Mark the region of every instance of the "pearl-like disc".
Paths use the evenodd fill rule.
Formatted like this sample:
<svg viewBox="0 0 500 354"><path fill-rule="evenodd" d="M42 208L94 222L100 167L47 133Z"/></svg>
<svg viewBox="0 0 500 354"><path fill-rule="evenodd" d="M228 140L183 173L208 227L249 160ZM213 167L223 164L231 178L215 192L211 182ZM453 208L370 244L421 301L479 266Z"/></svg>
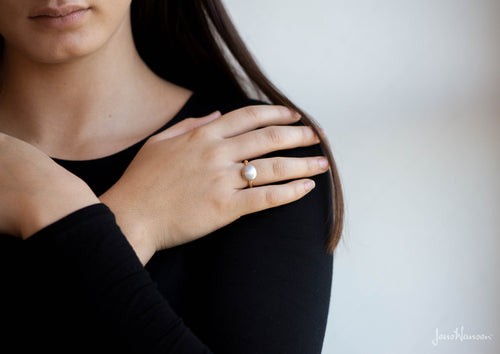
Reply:
<svg viewBox="0 0 500 354"><path fill-rule="evenodd" d="M257 172L256 168L252 165L250 164L248 164L244 166L241 171L243 178L248 181L253 181L257 176Z"/></svg>

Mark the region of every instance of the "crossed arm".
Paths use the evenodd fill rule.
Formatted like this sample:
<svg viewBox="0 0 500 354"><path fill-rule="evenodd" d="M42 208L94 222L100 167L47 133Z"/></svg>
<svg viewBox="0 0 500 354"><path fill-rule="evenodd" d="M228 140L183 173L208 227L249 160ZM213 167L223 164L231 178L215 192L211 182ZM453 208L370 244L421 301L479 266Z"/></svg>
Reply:
<svg viewBox="0 0 500 354"><path fill-rule="evenodd" d="M319 262L314 259L324 249L318 245L326 232L317 226L324 222L313 217L318 205L326 206L320 198L310 200L304 199L268 213L242 218L224 229L216 225L218 242L212 253L220 262L207 269L214 285L213 291L207 293L204 309L210 312L187 319L206 344L220 352L238 345L240 349L246 348L251 352L252 345L271 348L284 343L297 343L297 336L313 327L318 334L323 329L328 304L329 286L323 288L318 315L312 315L312 324L303 315L311 312L309 307L312 302L304 302L317 285L328 283L330 266L328 256ZM86 205L71 206L77 210L40 229L22 246L16 262L10 264L25 271L17 275L30 274L31 269L23 269L22 260L30 259L31 265L38 260L41 270L45 269L50 293L50 283L63 279L68 269L74 278L72 282L83 284L89 302L95 305L101 315L100 320L109 325L121 341L139 352L208 352L209 350L172 310L158 291L137 256L142 254L134 250L117 223L111 210L96 199L89 198ZM288 203L292 194L299 200L308 190L298 188L298 181L288 183L288 193L284 193L280 204ZM254 217L278 223L271 227L272 232L263 232L267 224L248 223L240 224L240 228L227 233L234 225ZM233 311L221 312L225 303L224 296L235 300ZM310 176L320 172L313 163L319 158L307 158ZM249 281L242 287L231 287L239 276ZM298 292L287 301L281 297L286 289ZM284 328L280 319L287 319L287 326L295 330L276 332L276 328ZM23 289L23 281L28 279L16 278L11 286ZM276 291L259 300L262 287ZM298 289L292 289L290 279L297 280ZM257 261L245 260L248 255L259 256ZM254 321L247 315L268 316ZM301 273L301 266L309 264L314 266ZM229 332L229 340L221 333L217 334L210 331ZM257 230L261 238L260 243L251 230ZM28 302L30 293L18 294ZM316 277L321 274L317 280L308 284L308 277ZM267 162L271 166L278 161L283 161L270 158ZM295 178L295 175L285 174L280 179ZM58 171L49 168L46 173L50 176ZM296 312L297 317L291 316L293 308L303 310ZM71 184L72 193L81 184ZM4 250L16 252L14 248L5 247ZM274 242L270 248L265 247L270 241ZM265 160L260 169L265 172ZM277 203L276 193L271 201ZM240 218L239 213L229 219ZM323 190L314 195L323 196ZM239 259L237 263L225 261ZM244 243L234 245L235 240ZM310 137L307 144L315 141ZM252 323L255 328L246 328ZM266 215L275 216L267 220ZM35 329L26 333L37 333ZM286 221L290 227L283 227ZM232 168L238 170L236 163ZM267 324L271 330L264 329Z"/></svg>

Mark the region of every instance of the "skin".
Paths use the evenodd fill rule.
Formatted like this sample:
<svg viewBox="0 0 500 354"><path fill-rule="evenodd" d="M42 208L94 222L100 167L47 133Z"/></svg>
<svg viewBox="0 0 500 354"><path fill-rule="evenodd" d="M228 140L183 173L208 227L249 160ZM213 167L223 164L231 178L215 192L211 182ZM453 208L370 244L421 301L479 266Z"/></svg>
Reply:
<svg viewBox="0 0 500 354"><path fill-rule="evenodd" d="M2 132L19 138L39 148L52 157L71 159L87 159L105 156L125 148L140 140L165 124L187 100L191 92L162 80L153 74L140 58L134 47L128 13L130 1L72 1L68 3L91 7L82 24L74 28L59 31L45 28L27 17L42 4L57 4L58 1L18 0L0 0L0 30L5 42L4 58L2 68L2 89L0 95L0 128ZM137 119L145 116L149 119Z"/></svg>
<svg viewBox="0 0 500 354"><path fill-rule="evenodd" d="M222 116L218 112L200 119L188 119L149 139L117 183L101 196L96 196L84 182L53 162L48 156L72 160L91 159L106 156L124 149L149 135L170 120L191 95L190 91L167 82L153 74L140 58L134 47L129 16L130 1L78 0L70 1L0 0L0 33L4 38L4 55L0 70L0 232L25 238L62 217L85 206L101 202L107 204L115 214L118 223L144 265L155 251L188 242L208 234L246 214L291 202L305 196L314 186L313 180L303 178L324 172L329 168L324 157L258 159L262 154L283 149L316 144L320 141L310 128L285 126L300 119L296 113L280 106L255 106L241 109ZM77 25L64 29L46 28L29 17L42 4L56 7L66 4L77 4L89 9ZM252 159L259 173L252 189L245 188L248 184L240 175L243 159ZM268 186L271 182L296 179L281 186Z"/></svg>

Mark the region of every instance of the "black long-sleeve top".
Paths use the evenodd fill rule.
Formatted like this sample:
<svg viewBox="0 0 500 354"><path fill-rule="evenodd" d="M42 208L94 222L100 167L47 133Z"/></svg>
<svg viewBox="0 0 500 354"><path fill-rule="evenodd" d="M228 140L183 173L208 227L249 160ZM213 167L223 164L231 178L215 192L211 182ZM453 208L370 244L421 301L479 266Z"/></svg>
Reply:
<svg viewBox="0 0 500 354"><path fill-rule="evenodd" d="M2 278L0 309L1 330L0 353L42 352L57 353L239 353L321 353L329 307L333 260L325 251L331 214L330 210L331 196L327 173L314 177L317 187L300 201L246 216L219 230L196 241L159 252L143 267L116 222L113 214L105 204L96 204L83 208L44 228L25 241L6 235L0 235L0 274ZM144 143L146 139L118 153L102 158L84 161L54 160L86 182L99 197L117 181ZM179 113L155 134L186 118L203 116L215 110L224 113L259 101L209 101L194 93ZM273 156L322 156L321 147L317 146L277 152Z"/></svg>

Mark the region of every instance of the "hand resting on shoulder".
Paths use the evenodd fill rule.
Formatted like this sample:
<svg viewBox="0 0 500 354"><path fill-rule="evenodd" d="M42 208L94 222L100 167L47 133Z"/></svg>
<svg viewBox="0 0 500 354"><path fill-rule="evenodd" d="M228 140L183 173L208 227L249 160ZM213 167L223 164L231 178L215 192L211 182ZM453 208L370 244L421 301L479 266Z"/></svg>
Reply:
<svg viewBox="0 0 500 354"><path fill-rule="evenodd" d="M311 128L304 126L289 126L301 119L298 114L283 106L257 105L241 108L223 115L217 112L205 117L187 119L148 139L119 180L111 188L98 198L83 181L58 165L38 149L18 139L0 133L0 185L3 190L0 211L0 233L6 233L26 239L37 231L78 209L96 203L104 203L113 211L119 225L144 265L155 252L198 239L234 221L244 215L289 203L301 198L314 188L314 182L307 178L327 171L329 167L325 157L285 158L258 158L271 152L316 144L320 141ZM258 174L251 189L241 174L244 159L256 167ZM293 181L277 185L271 183L289 180Z"/></svg>

